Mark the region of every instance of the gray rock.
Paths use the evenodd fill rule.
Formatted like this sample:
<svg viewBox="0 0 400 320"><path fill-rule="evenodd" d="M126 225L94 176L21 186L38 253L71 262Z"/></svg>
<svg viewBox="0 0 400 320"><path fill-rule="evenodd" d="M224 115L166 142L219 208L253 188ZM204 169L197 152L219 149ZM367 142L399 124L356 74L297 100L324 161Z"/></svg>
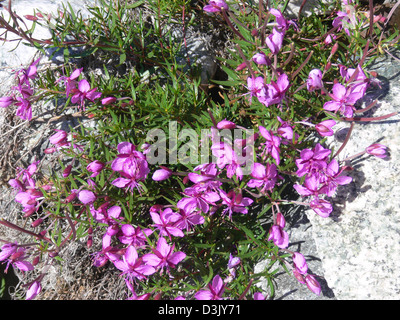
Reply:
<svg viewBox="0 0 400 320"><path fill-rule="evenodd" d="M400 201L399 197L400 187L400 135L399 116L397 115L385 121L366 123L356 123L350 140L339 156L340 161L363 150L370 145L377 142L390 147L390 158L385 160L370 156L359 157L350 163L355 169L347 175L353 176L353 182L339 190L334 200L335 209L330 218L321 218L311 211L306 213L311 223L318 254L322 262L325 278L338 299L400 299L400 266L398 262L400 255ZM379 101L378 105L365 116L376 116L388 114L398 110L398 102L400 98L400 62L395 59L387 56L376 60L368 69L377 71L382 81L382 88L369 93L366 98L367 104L375 98ZM337 138L328 140L331 146L339 147L340 143Z"/></svg>

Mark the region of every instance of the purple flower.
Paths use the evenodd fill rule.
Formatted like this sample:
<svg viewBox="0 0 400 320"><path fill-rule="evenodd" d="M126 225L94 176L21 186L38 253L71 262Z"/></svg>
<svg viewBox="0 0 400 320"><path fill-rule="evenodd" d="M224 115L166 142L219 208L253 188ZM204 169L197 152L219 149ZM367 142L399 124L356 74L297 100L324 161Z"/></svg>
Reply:
<svg viewBox="0 0 400 320"><path fill-rule="evenodd" d="M174 267L186 257L186 254L180 251L174 253L175 243L171 246L169 245L164 237L160 237L157 243L156 249L152 249L153 253L145 254L142 258L145 263L149 265L154 267L163 269L165 267L168 269Z"/></svg>
<svg viewBox="0 0 400 320"><path fill-rule="evenodd" d="M147 237L151 235L153 231L152 230L147 228L142 230L139 226L137 227L136 228L129 224L124 224L121 228L122 236L121 234L118 238L121 242L121 243L135 246L137 248L144 246L147 241Z"/></svg>
<svg viewBox="0 0 400 320"><path fill-rule="evenodd" d="M102 105L109 105L113 103L117 100L115 97L105 97L107 98L103 98L101 101Z"/></svg>
<svg viewBox="0 0 400 320"><path fill-rule="evenodd" d="M254 293L253 299L256 300L266 300L267 296L265 296L261 293L259 292L255 292L257 293Z"/></svg>
<svg viewBox="0 0 400 320"><path fill-rule="evenodd" d="M356 91L354 87L346 87L339 83L335 83L332 89L332 93L327 94L333 99L325 103L323 107L325 110L337 112L338 111L347 118L351 118L355 109L354 106L355 102L364 96L363 92Z"/></svg>
<svg viewBox="0 0 400 320"><path fill-rule="evenodd" d="M303 149L300 153L300 159L295 160L298 169L296 173L299 177L306 175L310 175L315 173L319 173L322 170L327 167L327 163L328 157L331 153L331 150L323 148L321 144L317 143L313 149Z"/></svg>
<svg viewBox="0 0 400 320"><path fill-rule="evenodd" d="M29 85L29 80L31 79L35 79L37 76L37 65L40 61L41 58L39 58L33 62L32 63L27 69L21 69L17 74L18 76L21 72L22 73L22 77L19 78L19 83L21 84L25 83L25 84Z"/></svg>
<svg viewBox="0 0 400 320"><path fill-rule="evenodd" d="M26 300L31 300L33 299L40 293L42 289L41 284L39 281L34 281L29 287L26 294Z"/></svg>
<svg viewBox="0 0 400 320"><path fill-rule="evenodd" d="M5 244L2 248L2 252L0 260L1 261L7 260L7 264L4 273L7 273L10 264L14 267L18 268L19 270L23 272L30 271L34 269L33 265L28 261L25 260L26 257L25 248L21 247L17 247L15 251L13 245L5 247L6 246Z"/></svg>
<svg viewBox="0 0 400 320"><path fill-rule="evenodd" d="M285 32L279 31L275 28L273 28L272 34L269 35L266 39L266 43L268 47L275 56L281 49L283 43L284 33Z"/></svg>
<svg viewBox="0 0 400 320"><path fill-rule="evenodd" d="M216 12L220 12L222 10L229 10L229 8L225 1L223 0L211 0L207 6L206 4L203 8L204 11L212 13Z"/></svg>
<svg viewBox="0 0 400 320"><path fill-rule="evenodd" d="M106 164L98 160L96 160L92 162L85 168L90 172L92 172L92 175L89 177L95 177L104 169L105 165Z"/></svg>
<svg viewBox="0 0 400 320"><path fill-rule="evenodd" d="M307 286L312 292L318 295L321 293L321 287L319 283L315 278L313 275L308 274L304 279Z"/></svg>
<svg viewBox="0 0 400 320"><path fill-rule="evenodd" d="M96 196L92 191L86 190L81 190L78 195L79 200L85 205L90 204L91 204L95 201L97 197Z"/></svg>
<svg viewBox="0 0 400 320"><path fill-rule="evenodd" d="M99 206L96 210L92 204L90 207L90 211L94 219L101 223L112 225L117 223L117 220L121 220L120 216L121 212L121 207L120 207L116 205L109 208L109 203L107 202ZM89 195L92 196L94 195Z"/></svg>
<svg viewBox="0 0 400 320"><path fill-rule="evenodd" d="M319 123L315 126L315 128L320 135L324 137L327 136L332 136L334 133L332 129L333 126L336 125L336 122L337 121L328 119Z"/></svg>
<svg viewBox="0 0 400 320"><path fill-rule="evenodd" d="M62 77L57 80L57 82L63 81L65 86L66 91L65 89L66 97L68 98L71 92L75 89L76 89L76 80L82 72L83 68L81 68L73 71L71 75L69 77L65 76Z"/></svg>
<svg viewBox="0 0 400 320"><path fill-rule="evenodd" d="M232 213L235 212L239 213L246 214L248 213L248 209L246 207L250 206L253 202L253 200L249 198L245 197L244 196L243 198L241 194L236 194L233 190L228 193L227 193L222 190L220 190L221 200L222 198L222 204L227 206L222 212L222 214L226 214L227 211L230 219L231 219Z"/></svg>
<svg viewBox="0 0 400 320"><path fill-rule="evenodd" d="M180 217L179 218L174 224L175 227L177 227L182 230L187 229L185 230L190 231L193 225L203 224L205 221L204 217L197 211L188 212L180 208L179 213Z"/></svg>
<svg viewBox="0 0 400 320"><path fill-rule="evenodd" d="M141 152L137 151L135 146L129 142L122 142L118 144L117 149L119 154L117 156L113 161L111 165L112 170L117 171L128 171L135 170L139 166L140 166L142 162L146 162L146 157Z"/></svg>
<svg viewBox="0 0 400 320"><path fill-rule="evenodd" d="M311 92L317 89L319 89L323 88L322 78L322 74L321 70L317 69L314 69L310 71L308 78L306 82L307 86L307 90Z"/></svg>
<svg viewBox="0 0 400 320"><path fill-rule="evenodd" d="M269 235L268 239L269 241L273 241L275 245L282 249L287 248L289 244L289 237L287 233L281 227L277 225L273 225L270 229L269 231Z"/></svg>
<svg viewBox="0 0 400 320"><path fill-rule="evenodd" d="M114 265L120 270L123 271L121 275L127 275L129 279L136 278L140 280L147 278L145 277L152 274L156 271L154 267L143 264L142 259L138 257L138 254L135 248L131 244L126 250L123 256L122 260L114 261Z"/></svg>
<svg viewBox="0 0 400 320"><path fill-rule="evenodd" d="M16 115L20 117L21 119L30 121L32 118L32 109L29 100L19 97L15 98L19 101L14 104L19 107L16 112Z"/></svg>
<svg viewBox="0 0 400 320"><path fill-rule="evenodd" d="M271 65L271 61L266 55L264 52L260 52L253 55L252 60L256 63L260 65Z"/></svg>
<svg viewBox="0 0 400 320"><path fill-rule="evenodd" d="M84 110L85 99L87 99L93 102L95 101L93 100L100 98L102 93L98 92L96 92L97 88L95 88L91 89L89 82L85 79L83 79L79 81L78 85L78 89L74 89L73 92L74 94L71 99L71 102L75 104L75 103L79 103L80 107Z"/></svg>
<svg viewBox="0 0 400 320"><path fill-rule="evenodd" d="M325 218L329 216L333 210L331 203L323 199L317 198L319 197L314 197L312 201L310 201L310 206L312 210L322 217Z"/></svg>
<svg viewBox="0 0 400 320"><path fill-rule="evenodd" d="M148 164L146 160L141 158L137 159L131 159L129 158L124 160L122 167L121 177L114 179L111 184L119 188L127 188L127 190L131 189L132 193L134 188L136 188L140 191L142 187L139 182L145 179L150 171L148 167ZM118 158L115 160L124 159L122 158ZM113 169L115 171L115 165Z"/></svg>
<svg viewBox="0 0 400 320"><path fill-rule="evenodd" d="M217 129L232 129L236 128L236 124L232 122L225 119L221 121L217 124Z"/></svg>
<svg viewBox="0 0 400 320"><path fill-rule="evenodd" d="M264 95L266 94L262 92L266 90L265 89L264 78L260 76L255 78L251 77L248 77L247 80L247 87L245 87L249 90L250 98L250 104L252 100L252 97L259 97L260 95Z"/></svg>
<svg viewBox="0 0 400 320"><path fill-rule="evenodd" d="M282 74L278 77L277 82L271 81L271 83L266 85L265 89L260 91L257 96L259 101L264 105L269 106L275 104L279 104L285 97L286 92L290 85L288 78L286 74Z"/></svg>
<svg viewBox="0 0 400 320"><path fill-rule="evenodd" d="M15 197L15 201L19 202L24 208L23 211L25 212L25 216L28 216L37 210L39 204L37 200L38 200L44 196L40 190L32 189L27 189L26 191L18 192L16 196Z"/></svg>
<svg viewBox="0 0 400 320"><path fill-rule="evenodd" d="M167 208L159 213L150 210L150 214L154 223L153 225L160 230L160 236L169 236L171 239L171 235L179 237L184 237L184 234L181 229L174 225L180 218L180 215L172 210L171 208Z"/></svg>
<svg viewBox="0 0 400 320"><path fill-rule="evenodd" d="M216 275L213 279L212 283L209 283L207 289L205 290L201 290L196 293L194 297L198 300L223 300L222 296L224 292L225 288L224 282L223 281L219 275Z"/></svg>
<svg viewBox="0 0 400 320"><path fill-rule="evenodd" d="M152 179L155 181L162 181L167 179L172 175L172 171L170 169L163 167L161 169L157 170L153 173Z"/></svg>
<svg viewBox="0 0 400 320"><path fill-rule="evenodd" d="M0 100L0 107L6 108L11 105L16 101L11 97L5 96L7 97L1 97Z"/></svg>
<svg viewBox="0 0 400 320"><path fill-rule="evenodd" d="M260 133L266 141L267 142L263 143L265 146L262 153L262 156L270 154L275 160L277 165L279 165L280 161L280 150L279 145L280 147L281 140L279 137L275 136L263 126L259 126L259 131Z"/></svg>
<svg viewBox="0 0 400 320"><path fill-rule="evenodd" d="M189 213L193 211L198 209L205 213L209 211L211 205L216 206L215 202L219 201L220 197L217 192L212 191L208 191L200 192L194 188L186 188L183 194L187 196L178 201L177 207Z"/></svg>
<svg viewBox="0 0 400 320"><path fill-rule="evenodd" d="M308 268L306 261L304 257L301 253L295 252L294 252L292 256L293 262L296 269L302 274L307 274Z"/></svg>
<svg viewBox="0 0 400 320"><path fill-rule="evenodd" d="M366 148L366 153L373 155L379 158L383 158L387 157L387 147L384 145L377 143L375 143Z"/></svg>
<svg viewBox="0 0 400 320"><path fill-rule="evenodd" d="M316 175L315 174L306 177L303 186L298 184L297 184L293 186L296 191L302 196L309 196L314 195L312 196L317 196L321 193L320 188L320 181Z"/></svg>
<svg viewBox="0 0 400 320"><path fill-rule="evenodd" d="M336 159L333 159L329 164L326 169L326 173L324 181L324 185L321 189L320 192L326 193L325 194L330 197L333 196L339 184L340 185L344 185L349 184L352 180L352 178L348 176L342 176L341 173L343 172L343 168L341 169L340 170L339 165Z"/></svg>
<svg viewBox="0 0 400 320"><path fill-rule="evenodd" d="M254 163L252 168L251 175L253 179L249 180L247 184L250 188L261 188L261 192L265 192L265 191L273 189L277 180L277 169L275 164L266 164L266 166L259 163Z"/></svg>

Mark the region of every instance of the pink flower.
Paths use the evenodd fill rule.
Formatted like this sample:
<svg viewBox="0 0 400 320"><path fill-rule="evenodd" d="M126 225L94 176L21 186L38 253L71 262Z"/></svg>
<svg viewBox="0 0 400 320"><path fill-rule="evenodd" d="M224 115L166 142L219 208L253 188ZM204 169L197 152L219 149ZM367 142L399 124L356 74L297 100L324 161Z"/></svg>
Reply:
<svg viewBox="0 0 400 320"><path fill-rule="evenodd" d="M266 143L263 143L265 146L262 153L263 156L266 155L270 154L271 155L273 159L275 159L277 165L279 165L280 161L280 150L279 145L280 147L281 139L278 137L273 135L271 131L269 131L264 127L259 125L259 129L260 133L265 140L266 138Z"/></svg>
<svg viewBox="0 0 400 320"><path fill-rule="evenodd" d="M319 283L313 275L308 274L304 279L307 286L312 292L318 295L321 293L321 287Z"/></svg>
<svg viewBox="0 0 400 320"><path fill-rule="evenodd" d="M135 248L131 244L126 250L122 260L114 261L114 264L119 270L123 271L121 275L127 275L129 279L136 278L140 280L147 278L145 277L152 274L156 271L154 267L143 264L142 259L138 257L138 254Z"/></svg>
<svg viewBox="0 0 400 320"><path fill-rule="evenodd" d="M226 214L227 211L228 213L230 220L233 213L234 212L245 214L247 214L249 209L245 208L252 205L253 201L251 198L244 197L239 193L237 193L233 190L227 193L222 190L219 190L220 196L221 194L222 204L227 206L222 212L222 214Z"/></svg>
<svg viewBox="0 0 400 320"><path fill-rule="evenodd" d="M213 279L212 283L208 283L208 288L205 290L201 290L196 293L194 297L198 300L222 300L222 296L224 292L225 288L224 282L223 281L219 275L216 275Z"/></svg>
<svg viewBox="0 0 400 320"><path fill-rule="evenodd" d="M271 61L270 60L266 55L264 52L260 52L253 55L252 60L256 63L260 65L271 65Z"/></svg>
<svg viewBox="0 0 400 320"><path fill-rule="evenodd" d="M225 119L221 121L217 124L217 128L220 129L232 129L236 128L236 124L232 122Z"/></svg>
<svg viewBox="0 0 400 320"><path fill-rule="evenodd" d="M247 88L250 92L249 91L250 97L250 102L252 101L252 97L258 97L265 88L264 79L264 78L260 76L255 78L251 77L248 77L247 80Z"/></svg>
<svg viewBox="0 0 400 320"><path fill-rule="evenodd" d="M315 173L319 173L323 169L327 167L327 163L328 157L331 153L331 150L323 148L321 144L317 143L313 149L303 149L300 153L300 159L295 160L298 169L296 173L299 177L306 175L310 175Z"/></svg>
<svg viewBox="0 0 400 320"><path fill-rule="evenodd" d="M302 274L306 274L308 270L308 267L306 261L304 257L301 253L295 252L294 252L292 256L293 262L296 269Z"/></svg>
<svg viewBox="0 0 400 320"><path fill-rule="evenodd" d="M89 177L95 177L104 169L105 165L106 164L98 160L96 160L92 162L85 168L90 172L92 172L92 175Z"/></svg>
<svg viewBox="0 0 400 320"><path fill-rule="evenodd" d="M75 103L79 103L80 107L84 109L85 99L91 100L90 101L94 102L94 100L99 98L101 97L101 93L100 92L96 92L97 88L95 88L91 89L89 82L85 79L83 79L79 81L78 85L78 89L74 89L74 94L71 99L71 102L75 104Z"/></svg>
<svg viewBox="0 0 400 320"><path fill-rule="evenodd" d="M147 241L147 237L151 235L153 231L150 229L144 229L142 230L139 226L137 227L136 228L129 224L124 224L121 228L122 236L121 234L118 238L121 242L121 243L135 246L136 248L144 246Z"/></svg>
<svg viewBox="0 0 400 320"><path fill-rule="evenodd" d="M322 74L321 70L317 69L314 69L310 71L307 81L306 80L307 86L307 90L311 92L315 90L315 89L319 89L323 88L322 78Z"/></svg>
<svg viewBox="0 0 400 320"><path fill-rule="evenodd" d="M207 6L206 4L203 8L204 11L212 13L216 12L220 12L222 10L229 10L229 8L225 1L223 0L211 0Z"/></svg>
<svg viewBox="0 0 400 320"><path fill-rule="evenodd" d="M157 170L153 173L152 179L155 181L162 181L167 179L172 175L172 171L170 169L163 167L161 169Z"/></svg>
<svg viewBox="0 0 400 320"><path fill-rule="evenodd" d="M267 296L265 296L261 293L259 292L255 292L257 293L254 293L253 299L256 300L266 300Z"/></svg>
<svg viewBox="0 0 400 320"><path fill-rule="evenodd" d="M19 97L16 98L18 102L14 103L16 104L14 105L19 107L16 112L16 115L20 117L21 119L30 121L32 118L32 109L29 100Z"/></svg>
<svg viewBox="0 0 400 320"><path fill-rule="evenodd" d="M347 88L339 83L335 83L332 89L332 95L330 92L329 95L332 99L332 100L325 103L323 107L325 110L337 112L338 111L347 118L351 118L355 109L354 105L356 101L363 97L363 93L355 90L354 87L349 87Z"/></svg>
<svg viewBox="0 0 400 320"><path fill-rule="evenodd" d="M115 97L105 97L107 98L103 98L101 101L102 105L109 105L113 103L117 100Z"/></svg>
<svg viewBox="0 0 400 320"><path fill-rule="evenodd" d="M279 31L275 28L273 28L272 34L269 35L266 39L266 43L271 52L276 55L281 49L282 47L284 35L284 32L280 31Z"/></svg>
<svg viewBox="0 0 400 320"><path fill-rule="evenodd" d="M93 203L96 199L97 198L95 194L91 191L87 190L83 190L79 192L78 197L81 202L86 205L89 204Z"/></svg>
<svg viewBox="0 0 400 320"><path fill-rule="evenodd" d="M273 225L270 229L269 231L269 235L268 239L269 241L273 241L275 245L282 249L287 248L289 244L289 237L287 233L281 227L277 225Z"/></svg>
<svg viewBox="0 0 400 320"><path fill-rule="evenodd" d="M157 243L156 249L152 249L153 253L145 254L142 258L145 263L149 265L154 267L163 269L165 267L168 269L175 266L184 259L186 258L186 254L180 251L174 253L175 243L170 247L164 237L160 237Z"/></svg>
<svg viewBox="0 0 400 320"><path fill-rule="evenodd" d="M198 209L205 213L208 213L210 209L210 205L216 206L215 202L220 201L220 197L217 192L211 191L200 191L195 188L186 188L184 193L187 197L180 199L177 204L177 207L189 213L194 211Z"/></svg>
<svg viewBox="0 0 400 320"><path fill-rule="evenodd" d="M26 300L31 300L35 298L41 291L42 289L41 285L39 281L34 281L29 287L26 294Z"/></svg>
<svg viewBox="0 0 400 320"><path fill-rule="evenodd" d="M314 197L314 198L311 202L310 200L310 205L311 209L315 212L320 216L324 218L328 217L331 213L333 210L331 203L325 200L318 198L319 197Z"/></svg>
<svg viewBox="0 0 400 320"><path fill-rule="evenodd" d="M279 104L285 97L286 92L290 86L290 83L286 74L282 74L278 78L276 82L272 81L271 83L266 85L266 88L258 93L257 97L260 102L267 106L275 104Z"/></svg>
<svg viewBox="0 0 400 320"><path fill-rule="evenodd" d="M6 97L1 97L0 100L0 107L6 108L7 107L13 104L16 101L11 97L10 97L4 96Z"/></svg>
<svg viewBox="0 0 400 320"><path fill-rule="evenodd" d="M277 180L277 169L275 164L266 164L266 166L259 163L254 163L252 167L251 175L253 179L249 180L247 184L250 188L261 188L261 192L265 192L265 191L273 189Z"/></svg>
<svg viewBox="0 0 400 320"><path fill-rule="evenodd" d="M377 143L375 143L366 148L366 152L371 155L373 155L379 158L383 158L387 157L387 147L384 145Z"/></svg>
<svg viewBox="0 0 400 320"><path fill-rule="evenodd" d="M171 239L171 235L179 237L184 237L184 234L181 229L174 225L180 219L180 215L172 210L170 207L158 213L154 211L150 211L151 217L154 223L153 225L160 230L160 236L169 236Z"/></svg>
<svg viewBox="0 0 400 320"><path fill-rule="evenodd" d="M58 79L57 82L63 81L66 89L65 91L66 95L66 97L69 97L70 93L76 88L76 80L82 72L83 68L81 68L73 71L71 75L68 77L64 76Z"/></svg>
<svg viewBox="0 0 400 320"><path fill-rule="evenodd" d="M180 217L176 221L174 224L175 227L177 227L182 230L187 229L185 230L190 231L193 225L203 224L205 221L204 217L197 211L188 212L184 210L180 209L179 212Z"/></svg>
<svg viewBox="0 0 400 320"><path fill-rule="evenodd" d="M320 135L324 137L327 136L332 136L334 133L332 129L333 126L336 125L336 122L337 121L328 119L321 122L316 125L315 128Z"/></svg>
<svg viewBox="0 0 400 320"><path fill-rule="evenodd" d="M4 273L7 273L10 264L14 267L18 268L19 270L23 272L30 271L34 269L33 265L29 262L25 260L26 256L24 247L16 247L16 250L14 250L14 245L12 244L8 246L7 247L8 243L2 247L1 259L0 260L1 261L7 260L7 264Z"/></svg>

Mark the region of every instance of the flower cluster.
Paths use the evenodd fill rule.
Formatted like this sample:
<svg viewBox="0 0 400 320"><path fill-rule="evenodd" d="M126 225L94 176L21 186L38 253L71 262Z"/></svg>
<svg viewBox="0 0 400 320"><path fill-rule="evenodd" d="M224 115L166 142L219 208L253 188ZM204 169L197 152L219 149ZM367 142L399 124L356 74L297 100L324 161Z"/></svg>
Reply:
<svg viewBox="0 0 400 320"><path fill-rule="evenodd" d="M353 178L342 175L342 174L346 167L340 167L338 161L335 159L329 160L329 155L331 154L331 150L325 148L318 143L313 149L305 149L300 152L300 158L295 161L298 168L296 174L300 177L306 176L303 185L297 184L293 186L301 196L306 196L311 198L310 203L310 207L318 214L323 217L328 217L332 211L332 207L330 203L322 198L324 195L331 197L335 194L336 190L339 185L344 185L349 184Z"/></svg>
<svg viewBox="0 0 400 320"><path fill-rule="evenodd" d="M277 65L284 51L286 35L292 30L299 30L296 22L285 18L280 10L271 7L263 28L254 29L250 34L263 42L244 54L236 71L243 72L239 99L245 96L244 105L268 110L268 117L248 117L254 129L243 128L236 120L223 119L217 122L209 109L212 125L209 131L211 160L189 168L161 166L154 168L149 160L150 144L146 142L139 148L138 137L123 138L119 131L110 141L92 141L88 156L86 146L74 143L66 131L57 129L49 139L50 147L43 152L64 160L66 156L72 159L55 181L44 184L37 182L40 161L34 161L25 169L18 168L17 175L8 182L16 191L15 200L23 206L24 218L35 219L30 226L34 229L41 227L45 219L66 220L71 230L68 236L45 237L51 228L45 228L37 233L1 220L1 224L34 236L39 242L32 246L9 242L1 247L0 261L25 272L34 270L40 256L56 257L68 240L87 236L87 247L92 248L94 240L93 232L100 233L101 246L92 253L93 265L100 268L110 263L120 271L133 300L160 299L159 289L148 285L154 279L155 284L185 281L194 273L196 278L188 287L183 288L175 299L219 300L233 298L228 295L239 287L234 282L247 276L249 250L263 252L256 258L270 258L291 268L294 277L316 294L322 293L317 277L309 272L307 263L302 253L289 251L290 241L285 218L280 206L284 203L307 205L324 219L332 213L332 204L326 199L335 196L338 187L351 183L352 178L343 174L351 167L344 165L322 143L310 144L305 135L310 127L322 137L332 136L338 120L350 120L357 111L356 104L363 96L372 81L359 64L355 69L336 63L340 80L329 81L326 75L332 65L329 61L324 68L312 65L299 86L298 76L305 63L295 73ZM84 113L88 104L102 104L102 113L114 107L114 103L125 98L107 97L99 100L107 90L100 90L86 79L80 79L84 68L77 68L68 76L59 77L54 85L63 87L62 93ZM0 107L18 106L17 115L26 120L32 120L33 90L29 82L37 78L37 60L17 73L18 84L10 95L0 99ZM318 116L304 116L291 107L294 95L301 92L322 99ZM262 204L272 215L268 227L260 232L259 239L239 221L251 220ZM338 12L332 26L349 34L349 28L358 24L347 2L343 4L346 10ZM222 16L230 27L233 13L224 0L214 0L203 7L204 11ZM307 202L284 199L281 194L287 184L288 175L298 181L293 186L300 196L307 198ZM41 290L41 281L46 272L45 268L36 279L30 282L26 298L32 300ZM383 158L387 157L387 147L377 143L368 147L361 153ZM214 246L219 228L234 230L221 248ZM166 202L147 187L162 188L163 184L171 188L172 198L165 197ZM253 300L264 300L268 296L256 291L252 287ZM196 270L191 263L202 263L213 272ZM141 198L152 199L145 205L131 210ZM337 38L333 31L324 41L327 47ZM246 235L245 246L236 236L243 231ZM201 284L196 280L206 274L208 283ZM247 288L238 296L243 299L251 286L252 279ZM241 136L232 138L232 130L240 130ZM329 60L338 48L337 42L332 48ZM292 264L287 263L288 257L281 254L290 252ZM223 269L213 269L213 263L223 265ZM211 256L213 251L218 249L218 258ZM97 143L104 148L100 151L95 149ZM55 202L58 210L49 209ZM148 292L142 293L142 283Z"/></svg>
<svg viewBox="0 0 400 320"><path fill-rule="evenodd" d="M18 107L16 111L16 115L20 117L21 119L30 121L32 118L32 108L31 101L35 98L34 93L34 89L32 86L31 81L37 77L37 66L40 61L40 58L31 63L29 67L19 70L16 74L17 81L17 85L11 88L11 92L9 96L7 96L0 98L0 106L4 108L14 105L14 106Z"/></svg>

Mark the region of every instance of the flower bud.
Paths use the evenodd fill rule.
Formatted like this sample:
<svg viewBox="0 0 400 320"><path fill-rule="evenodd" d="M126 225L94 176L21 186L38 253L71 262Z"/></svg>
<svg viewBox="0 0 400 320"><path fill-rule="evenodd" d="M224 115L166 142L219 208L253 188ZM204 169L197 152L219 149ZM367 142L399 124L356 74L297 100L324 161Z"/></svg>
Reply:
<svg viewBox="0 0 400 320"><path fill-rule="evenodd" d="M316 125L315 128L320 135L324 137L327 136L332 136L334 133L332 129L333 126L336 125L336 121L332 120L325 120Z"/></svg>
<svg viewBox="0 0 400 320"><path fill-rule="evenodd" d="M383 158L387 157L387 147L381 144L377 143L375 143L366 148L366 152L371 155L373 155L379 158Z"/></svg>
<svg viewBox="0 0 400 320"><path fill-rule="evenodd" d="M172 174L172 172L171 170L162 168L163 169L156 170L151 178L155 181L160 181L168 179Z"/></svg>
<svg viewBox="0 0 400 320"><path fill-rule="evenodd" d="M220 129L232 129L236 128L236 124L230 121L226 120L224 120L220 121L217 125L217 128Z"/></svg>
<svg viewBox="0 0 400 320"><path fill-rule="evenodd" d="M94 202L95 201L97 197L96 196L92 191L87 190L83 190L79 192L78 197L81 202L86 205L86 204L90 204Z"/></svg>
<svg viewBox="0 0 400 320"><path fill-rule="evenodd" d="M281 212L278 212L276 218L276 225L280 226L282 228L286 227L285 226L285 219Z"/></svg>
<svg viewBox="0 0 400 320"><path fill-rule="evenodd" d="M56 152L56 148L55 147L51 147L44 150L45 155L46 154L51 154L55 152Z"/></svg>
<svg viewBox="0 0 400 320"><path fill-rule="evenodd" d="M65 131L56 129L57 133L56 133L49 138L50 143L55 144L55 145L65 141L64 140L67 138L67 133Z"/></svg>
<svg viewBox="0 0 400 320"><path fill-rule="evenodd" d="M36 220L31 224L32 228L34 228L41 224L43 221L43 219L41 218L39 218Z"/></svg>
<svg viewBox="0 0 400 320"><path fill-rule="evenodd" d="M105 97L107 98L103 98L101 101L102 105L109 105L113 103L117 100L115 97Z"/></svg>
<svg viewBox="0 0 400 320"><path fill-rule="evenodd" d="M68 177L70 174L72 169L72 165L68 165L64 170L62 175L64 176L62 177Z"/></svg>
<svg viewBox="0 0 400 320"><path fill-rule="evenodd" d="M104 169L105 165L103 162L96 160L92 162L86 167L88 171L94 173L89 177L94 177L96 176Z"/></svg>
<svg viewBox="0 0 400 320"><path fill-rule="evenodd" d="M321 287L319 283L315 278L313 275L308 275L305 277L305 281L308 288L314 293L318 295L321 293Z"/></svg>
<svg viewBox="0 0 400 320"><path fill-rule="evenodd" d="M296 269L302 274L306 274L308 270L308 267L306 261L304 257L301 253L295 252L292 256L293 262Z"/></svg>
<svg viewBox="0 0 400 320"><path fill-rule="evenodd" d="M1 97L0 100L0 107L6 108L7 107L13 104L14 103L14 99L11 97Z"/></svg>

